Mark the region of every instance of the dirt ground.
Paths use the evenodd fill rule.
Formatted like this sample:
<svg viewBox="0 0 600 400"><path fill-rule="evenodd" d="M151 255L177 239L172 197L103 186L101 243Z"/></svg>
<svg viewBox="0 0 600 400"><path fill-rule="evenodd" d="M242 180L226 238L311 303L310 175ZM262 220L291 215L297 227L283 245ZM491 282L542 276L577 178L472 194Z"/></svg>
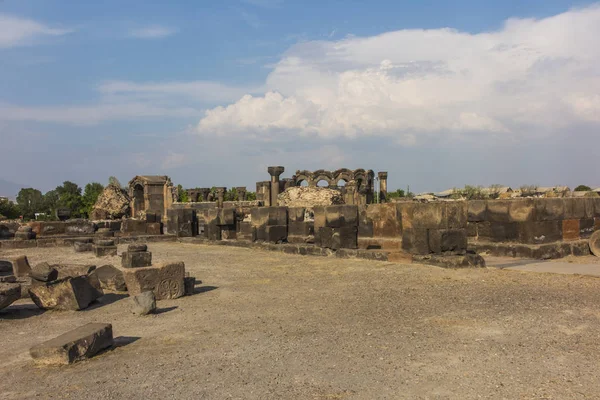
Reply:
<svg viewBox="0 0 600 400"><path fill-rule="evenodd" d="M175 300L159 302L160 313L142 318L130 314L127 297L109 293L90 309L78 312L41 311L25 299L0 312L0 399L373 399L476 399L480 398L533 399L600 399L600 278L510 271L491 268L475 270L447 270L428 266L297 256L240 248L172 243L149 244L155 260L185 260L187 270L203 281L195 295ZM112 322L118 346L89 360L65 367L35 367L27 354L30 347L88 322ZM32 264L43 261L84 262L100 265L120 262L116 257L101 262L87 254L78 256L69 248L0 251L0 255L26 254Z"/></svg>

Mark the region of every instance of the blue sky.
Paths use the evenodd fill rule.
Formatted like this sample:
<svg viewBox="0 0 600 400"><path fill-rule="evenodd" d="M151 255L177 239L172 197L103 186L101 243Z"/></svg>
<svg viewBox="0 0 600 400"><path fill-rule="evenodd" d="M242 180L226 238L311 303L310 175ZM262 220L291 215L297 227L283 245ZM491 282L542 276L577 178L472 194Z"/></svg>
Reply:
<svg viewBox="0 0 600 400"><path fill-rule="evenodd" d="M0 0L0 179L49 190L68 178L81 184L94 180L104 183L111 174L125 181L137 174L166 174L185 186L254 186L255 181L268 179L266 165L286 165L286 177L298 169L368 168L389 171L391 188L411 186L416 191L435 191L467 184L548 185L585 183L599 187L594 151L600 143L600 79L596 67L600 58L600 9L597 2L541 1L318 1L254 0L149 2L145 1L102 1Z"/></svg>

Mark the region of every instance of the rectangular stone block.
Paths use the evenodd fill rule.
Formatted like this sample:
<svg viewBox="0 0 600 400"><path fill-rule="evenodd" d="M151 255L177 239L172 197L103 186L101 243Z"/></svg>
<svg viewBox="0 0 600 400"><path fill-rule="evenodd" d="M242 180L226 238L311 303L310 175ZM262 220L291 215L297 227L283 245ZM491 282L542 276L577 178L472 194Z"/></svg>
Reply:
<svg viewBox="0 0 600 400"><path fill-rule="evenodd" d="M146 234L151 235L162 235L162 223L160 222L149 222L151 223L146 223Z"/></svg>
<svg viewBox="0 0 600 400"><path fill-rule="evenodd" d="M315 243L317 246L330 249L333 248L333 241L334 228L325 227L321 227L318 231L315 232Z"/></svg>
<svg viewBox="0 0 600 400"><path fill-rule="evenodd" d="M506 242L515 241L519 238L518 229L518 223L512 222L491 222L489 226L490 230L490 234L489 239L496 242Z"/></svg>
<svg viewBox="0 0 600 400"><path fill-rule="evenodd" d="M94 245L93 248L94 255L97 257L114 256L118 255L117 254L117 246L106 246Z"/></svg>
<svg viewBox="0 0 600 400"><path fill-rule="evenodd" d="M104 294L91 284L88 276L79 276L77 277L69 277L46 283L33 285L29 289L30 297L37 306L43 309L72 310L79 310L87 308L92 302Z"/></svg>
<svg viewBox="0 0 600 400"><path fill-rule="evenodd" d="M404 229L402 235L402 249L407 252L411 254L416 254L425 255L430 253L428 229L424 228L410 228L408 229Z"/></svg>
<svg viewBox="0 0 600 400"><path fill-rule="evenodd" d="M287 211L287 207L268 207L268 221L267 225L286 225L288 220Z"/></svg>
<svg viewBox="0 0 600 400"><path fill-rule="evenodd" d="M534 200L535 208L535 219L538 221L547 221L560 220L565 219L565 199L561 198L539 198Z"/></svg>
<svg viewBox="0 0 600 400"><path fill-rule="evenodd" d="M152 264L152 253L147 251L139 252L132 252L128 251L122 253L121 264L122 268L137 268L151 266Z"/></svg>
<svg viewBox="0 0 600 400"><path fill-rule="evenodd" d="M545 221L540 221L519 223L519 229L518 238L521 243L532 244L539 244L553 242L562 240L562 221L558 220L549 220Z"/></svg>
<svg viewBox="0 0 600 400"><path fill-rule="evenodd" d="M126 269L122 271L129 294L133 296L149 290L154 292L156 300L169 299L173 299L181 297L185 294L184 278L185 278L185 266L183 262L178 262L174 263L166 263L149 267Z"/></svg>
<svg viewBox="0 0 600 400"><path fill-rule="evenodd" d="M305 236L314 235L314 224L311 222L295 222L291 221L288 226L288 236Z"/></svg>
<svg viewBox="0 0 600 400"><path fill-rule="evenodd" d="M267 225L269 221L269 207L255 207L250 210L251 217L251 221L252 225L257 226Z"/></svg>
<svg viewBox="0 0 600 400"><path fill-rule="evenodd" d="M266 227L266 241L273 243L281 243L287 241L287 225L270 225Z"/></svg>
<svg viewBox="0 0 600 400"><path fill-rule="evenodd" d="M85 276L90 274L96 269L96 265L86 264L54 264L54 265L49 266L57 271L57 279L63 279L68 277L72 277Z"/></svg>
<svg viewBox="0 0 600 400"><path fill-rule="evenodd" d="M93 356L105 349L113 346L114 342L112 328L112 324L98 323L89 323L48 341L35 346L30 349L30 354L34 361L39 364L54 365L67 365Z"/></svg>
<svg viewBox="0 0 600 400"><path fill-rule="evenodd" d="M443 202L433 202L429 203L416 203L410 208L406 210L412 214L412 220L411 227L418 229L438 229L445 228L447 224L444 217L446 206ZM402 220L404 223L404 215Z"/></svg>
<svg viewBox="0 0 600 400"><path fill-rule="evenodd" d="M90 274L90 278L95 277L98 281L102 289L110 290L115 291L126 291L127 289L123 275L123 273L117 268L112 265L105 265L93 270Z"/></svg>
<svg viewBox="0 0 600 400"><path fill-rule="evenodd" d="M222 240L234 240L237 238L237 234L235 225L222 225L220 226L221 230L221 236Z"/></svg>
<svg viewBox="0 0 600 400"><path fill-rule="evenodd" d="M91 243L87 243L75 242L73 245L75 253L76 252L89 252L93 251L93 244Z"/></svg>
<svg viewBox="0 0 600 400"><path fill-rule="evenodd" d="M304 222L306 209L302 207L294 207L288 209L288 218L289 222Z"/></svg>
<svg viewBox="0 0 600 400"><path fill-rule="evenodd" d="M31 222L27 225L31 226L33 232L38 236L62 235L65 234L65 223L56 221L57 222L49 221L38 221L34 222Z"/></svg>
<svg viewBox="0 0 600 400"><path fill-rule="evenodd" d="M326 227L326 225L327 221L325 207L323 206L313 207L314 215L314 228L316 233L318 233L321 227Z"/></svg>
<svg viewBox="0 0 600 400"><path fill-rule="evenodd" d="M566 241L577 240L580 238L580 221L577 219L572 219L568 220L562 220L562 233L563 235L562 239Z"/></svg>
<svg viewBox="0 0 600 400"><path fill-rule="evenodd" d="M487 220L491 222L499 222L503 223L510 222L509 212L509 208L511 200L487 200Z"/></svg>
<svg viewBox="0 0 600 400"><path fill-rule="evenodd" d="M71 220L64 221L65 234L70 235L93 235L95 231L95 226L93 222L85 219L75 219Z"/></svg>
<svg viewBox="0 0 600 400"><path fill-rule="evenodd" d="M333 228L334 231L332 239L332 249L336 250L341 249L358 249L357 232L357 226L347 225L339 228Z"/></svg>
<svg viewBox="0 0 600 400"><path fill-rule="evenodd" d="M478 224L480 223L474 222L468 222L467 227L467 236L470 237L474 238L478 237Z"/></svg>
<svg viewBox="0 0 600 400"><path fill-rule="evenodd" d="M22 256L4 258L0 258L0 275L13 275L19 277L29 276L31 269L30 265L26 256L24 255L20 255Z"/></svg>
<svg viewBox="0 0 600 400"><path fill-rule="evenodd" d="M468 222L482 222L486 220L487 212L487 202L484 200L470 200L467 202L468 214Z"/></svg>
<svg viewBox="0 0 600 400"><path fill-rule="evenodd" d="M219 209L218 222L219 225L234 225L236 221L235 214L235 209L233 208L221 208L223 209Z"/></svg>
<svg viewBox="0 0 600 400"><path fill-rule="evenodd" d="M595 227L595 221L592 217L587 219L581 219L580 222L580 235L581 239L588 238L592 235L596 228Z"/></svg>
<svg viewBox="0 0 600 400"><path fill-rule="evenodd" d="M509 201L509 218L510 222L525 222L534 221L535 217L535 208L536 210L534 199L514 199Z"/></svg>
<svg viewBox="0 0 600 400"><path fill-rule="evenodd" d="M374 234L374 227L373 222L368 216L367 209L367 205L358 205L358 233L359 237L368 238L372 238Z"/></svg>
<svg viewBox="0 0 600 400"><path fill-rule="evenodd" d="M366 209L368 221L372 222L373 228L373 237L379 237L396 238L400 236L402 231L402 218L400 213L399 213L397 204L393 203L387 203L383 204L369 204Z"/></svg>
<svg viewBox="0 0 600 400"><path fill-rule="evenodd" d="M587 198L583 197L581 198L566 198L562 199L564 203L564 219L579 219L594 218L594 203L593 198Z"/></svg>
<svg viewBox="0 0 600 400"><path fill-rule="evenodd" d="M127 235L142 235L146 234L146 220L125 219L122 220L121 229L122 234Z"/></svg>
<svg viewBox="0 0 600 400"><path fill-rule="evenodd" d="M428 240L430 253L440 254L450 252L454 254L463 253L467 251L467 241L466 230L462 229L451 229L435 230L431 229L428 233Z"/></svg>
<svg viewBox="0 0 600 400"><path fill-rule="evenodd" d="M446 223L442 222L442 225L445 225L445 228L452 229L465 229L467 224L468 216L468 206L467 201L452 201L450 202L445 202L445 209L443 209L444 212L442 216Z"/></svg>

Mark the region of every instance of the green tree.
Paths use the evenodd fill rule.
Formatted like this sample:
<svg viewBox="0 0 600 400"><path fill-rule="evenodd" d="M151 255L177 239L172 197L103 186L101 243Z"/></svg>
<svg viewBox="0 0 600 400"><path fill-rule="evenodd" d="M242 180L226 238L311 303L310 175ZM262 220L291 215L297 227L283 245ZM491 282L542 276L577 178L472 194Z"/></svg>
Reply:
<svg viewBox="0 0 600 400"><path fill-rule="evenodd" d="M82 198L82 207L80 211L83 216L87 217L91 214L93 207L97 200L99 196L104 190L104 186L102 184L95 182L86 184Z"/></svg>
<svg viewBox="0 0 600 400"><path fill-rule="evenodd" d="M584 192L593 190L588 186L584 185L579 185L573 190L578 192L580 191Z"/></svg>
<svg viewBox="0 0 600 400"><path fill-rule="evenodd" d="M64 181L63 185L59 186L55 189L58 195L58 207L63 208L69 209L71 212L71 217L80 217L81 215L80 211L83 205L81 193L82 189L78 185L74 183L69 181Z"/></svg>
<svg viewBox="0 0 600 400"><path fill-rule="evenodd" d="M401 189L397 189L397 190L392 192L388 192L387 197L389 199L398 198L402 198L406 197L405 195L405 191Z"/></svg>
<svg viewBox="0 0 600 400"><path fill-rule="evenodd" d="M246 192L246 200L249 201L255 201L256 199L256 193L254 192Z"/></svg>
<svg viewBox="0 0 600 400"><path fill-rule="evenodd" d="M16 200L20 210L22 214L25 219L31 219L35 218L35 213L44 211L43 197L42 192L38 190L33 188L25 188L20 190L17 196Z"/></svg>
<svg viewBox="0 0 600 400"><path fill-rule="evenodd" d="M50 191L46 192L43 197L44 207L44 211L47 215L48 216L54 216L55 212L58 207L59 196L55 189Z"/></svg>
<svg viewBox="0 0 600 400"><path fill-rule="evenodd" d="M21 215L21 211L18 205L7 199L0 199L0 219L4 218L11 219L16 219Z"/></svg>
<svg viewBox="0 0 600 400"><path fill-rule="evenodd" d="M184 203L189 202L189 198L188 193L183 187L180 183L177 187L177 192L178 202L180 202Z"/></svg>

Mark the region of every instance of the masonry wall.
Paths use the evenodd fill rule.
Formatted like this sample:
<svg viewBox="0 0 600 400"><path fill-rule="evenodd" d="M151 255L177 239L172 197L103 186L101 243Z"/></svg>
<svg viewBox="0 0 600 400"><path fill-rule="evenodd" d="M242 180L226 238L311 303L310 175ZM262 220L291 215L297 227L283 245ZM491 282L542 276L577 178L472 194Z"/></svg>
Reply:
<svg viewBox="0 0 600 400"><path fill-rule="evenodd" d="M594 231L600 228L600 198L533 198L529 199L493 200L468 201L468 222L467 229L470 242L503 242L529 244L542 244L560 241L571 241L589 238Z"/></svg>

